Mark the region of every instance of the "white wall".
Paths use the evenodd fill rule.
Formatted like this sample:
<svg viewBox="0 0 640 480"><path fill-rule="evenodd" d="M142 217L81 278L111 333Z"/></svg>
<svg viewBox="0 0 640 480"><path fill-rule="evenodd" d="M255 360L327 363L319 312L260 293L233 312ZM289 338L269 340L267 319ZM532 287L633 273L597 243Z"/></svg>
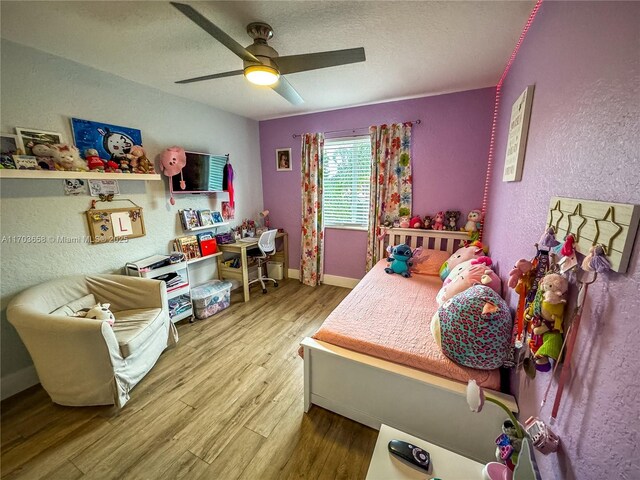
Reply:
<svg viewBox="0 0 640 480"><path fill-rule="evenodd" d="M262 209L262 193L258 122L162 92L46 53L3 40L1 44L1 131L13 133L16 126L62 132L71 141L70 117L74 117L139 128L149 157L154 159L163 148L173 145L216 154L229 154L235 171L236 219L253 216ZM13 295L26 288L56 277L70 274L118 272L125 262L168 251L169 242L182 233L176 212L181 208L210 208L220 210L220 202L228 198L227 194L177 196L175 207L168 204L168 184L165 178L163 182L120 181L122 198L128 198L143 207L146 230L146 237L131 240L126 244L95 245L81 244L46 244L34 245L0 242L1 344L1 373L4 387L14 389L19 376L32 371L30 358L12 326L6 320L6 307ZM26 180L2 179L0 185L0 235L58 235L73 237L89 234L84 212L89 208L90 196L68 197L63 194L62 180ZM207 262L201 262L200 268L207 268Z"/></svg>

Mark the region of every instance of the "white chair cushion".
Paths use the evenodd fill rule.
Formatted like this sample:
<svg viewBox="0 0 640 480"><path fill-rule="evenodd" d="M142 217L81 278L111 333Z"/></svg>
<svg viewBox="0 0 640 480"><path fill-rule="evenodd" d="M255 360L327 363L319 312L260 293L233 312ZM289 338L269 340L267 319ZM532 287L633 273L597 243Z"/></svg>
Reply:
<svg viewBox="0 0 640 480"><path fill-rule="evenodd" d="M136 309L114 312L115 322L113 326L113 330L119 345L121 353L125 358L131 355L137 350L145 347L148 339L159 329L163 327L163 323L162 309L158 308L149 308L145 309Z"/></svg>

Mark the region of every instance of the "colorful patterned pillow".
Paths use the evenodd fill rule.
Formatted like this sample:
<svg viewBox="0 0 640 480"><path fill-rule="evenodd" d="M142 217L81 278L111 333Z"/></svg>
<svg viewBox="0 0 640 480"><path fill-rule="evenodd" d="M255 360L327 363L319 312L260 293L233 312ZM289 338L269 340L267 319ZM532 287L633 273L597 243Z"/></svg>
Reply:
<svg viewBox="0 0 640 480"><path fill-rule="evenodd" d="M512 319L508 306L504 300L490 288L483 285L476 285L458 294L443 304L434 315L431 325L432 334L446 356L461 365L476 369L489 370L500 367L509 357L511 343Z"/></svg>
<svg viewBox="0 0 640 480"><path fill-rule="evenodd" d="M449 253L445 251L430 249L420 249L412 259L413 262L412 273L424 275L438 276L441 266L449 257Z"/></svg>

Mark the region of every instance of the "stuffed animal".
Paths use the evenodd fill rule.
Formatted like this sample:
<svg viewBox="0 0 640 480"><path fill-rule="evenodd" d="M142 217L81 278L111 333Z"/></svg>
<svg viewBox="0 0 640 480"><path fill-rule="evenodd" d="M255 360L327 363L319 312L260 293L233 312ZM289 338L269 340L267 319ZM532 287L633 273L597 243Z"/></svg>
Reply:
<svg viewBox="0 0 640 480"><path fill-rule="evenodd" d="M423 228L428 230L431 229L432 229L432 220L431 216L425 216L424 219L423 224Z"/></svg>
<svg viewBox="0 0 640 480"><path fill-rule="evenodd" d="M184 149L180 147L174 146L164 150L160 157L160 171L170 178L180 173L181 177L180 186L183 190L187 187L182 177L182 170L186 164L186 155ZM172 194L170 202L173 206L175 202Z"/></svg>
<svg viewBox="0 0 640 480"><path fill-rule="evenodd" d="M80 157L79 150L74 146L62 144L55 144L50 146L50 151L54 164L56 170L63 171L88 171L86 162Z"/></svg>
<svg viewBox="0 0 640 480"><path fill-rule="evenodd" d="M411 260L413 254L410 247L405 244L400 244L400 245L393 247L391 251L391 255L386 260L391 263L385 270L386 273L391 274L396 273L401 275L406 278L410 277L410 268L413 264Z"/></svg>
<svg viewBox="0 0 640 480"><path fill-rule="evenodd" d="M447 261L442 266L440 270L440 278L444 281L452 270L459 264L468 260L481 257L485 255L485 248L480 241L475 241L459 249L451 255Z"/></svg>
<svg viewBox="0 0 640 480"><path fill-rule="evenodd" d="M480 230L482 223L482 217L483 219L482 211L478 209L472 210L467 214L467 221L465 225L461 230L471 233L475 232Z"/></svg>
<svg viewBox="0 0 640 480"><path fill-rule="evenodd" d="M499 294L501 293L501 280L492 269L483 264L480 263L470 266L465 270L453 281L443 287L443 294L437 297L439 306L444 303L459 293L475 285L486 285Z"/></svg>
<svg viewBox="0 0 640 480"><path fill-rule="evenodd" d="M566 301L565 297L568 289L568 282L566 278L559 274L551 273L544 276L539 283L538 287L542 295L542 300L540 310L540 316L535 318L533 322L534 327L533 332L535 335L542 336L542 343L536 351L534 356L536 364L536 369L540 371L550 371L550 367L549 358L558 359L563 344L562 336L563 330L564 310Z"/></svg>
<svg viewBox="0 0 640 480"><path fill-rule="evenodd" d="M79 311L74 314L74 316L82 317L91 319L95 319L105 321L111 326L115 323L115 318L113 314L109 309L111 305L108 303L102 304L98 303L98 304L91 308L86 308Z"/></svg>
<svg viewBox="0 0 640 480"><path fill-rule="evenodd" d="M446 221L444 229L450 231L457 231L457 223L461 213L458 211L446 211L445 217Z"/></svg>
<svg viewBox="0 0 640 480"><path fill-rule="evenodd" d="M472 258L456 265L450 272L444 281L443 286L437 294L436 299L437 303L440 305L444 303L443 299L447 291L448 285L457 281L460 276L464 276L469 269L476 265L480 265L484 268L490 267L492 264L492 260L486 256L476 258Z"/></svg>
<svg viewBox="0 0 640 480"><path fill-rule="evenodd" d="M440 210L435 216L433 220L433 229L436 230L444 230L445 228L445 218L444 213Z"/></svg>
<svg viewBox="0 0 640 480"><path fill-rule="evenodd" d="M477 369L488 370L500 367L509 359L511 347L512 318L507 303L494 291L485 285L475 285L455 296L441 306L433 316L431 324L432 335L446 356L461 365Z"/></svg>
<svg viewBox="0 0 640 480"><path fill-rule="evenodd" d="M146 174L151 174L155 173L154 167L152 162L146 157L146 154L142 146L134 145L131 150L127 157L130 161L131 169L133 173Z"/></svg>
<svg viewBox="0 0 640 480"><path fill-rule="evenodd" d="M533 267L531 262L525 259L519 259L516 263L514 267L509 274L508 287L514 289L515 289L520 279L522 278L531 271Z"/></svg>
<svg viewBox="0 0 640 480"><path fill-rule="evenodd" d="M42 170L56 170L55 165L53 159L53 152L49 145L41 144L34 144L30 147L32 153L36 158L38 163L38 167Z"/></svg>
<svg viewBox="0 0 640 480"><path fill-rule="evenodd" d="M414 216L410 221L410 228L422 229L422 221L420 217L418 216Z"/></svg>
<svg viewBox="0 0 640 480"><path fill-rule="evenodd" d="M399 227L402 228L410 228L410 217L408 216L401 216L399 220Z"/></svg>
<svg viewBox="0 0 640 480"><path fill-rule="evenodd" d="M105 169L105 163L107 163L100 158L97 149L86 149L85 152L85 159L87 162L89 170L104 171Z"/></svg>

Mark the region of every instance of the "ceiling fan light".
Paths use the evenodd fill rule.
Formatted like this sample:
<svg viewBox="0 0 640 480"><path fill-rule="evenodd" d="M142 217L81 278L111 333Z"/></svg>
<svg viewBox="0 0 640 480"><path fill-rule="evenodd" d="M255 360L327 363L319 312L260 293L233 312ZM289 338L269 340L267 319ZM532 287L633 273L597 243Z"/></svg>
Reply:
<svg viewBox="0 0 640 480"><path fill-rule="evenodd" d="M276 69L267 65L252 65L244 68L244 75L249 82L258 85L269 86L274 84L278 81L280 74Z"/></svg>

